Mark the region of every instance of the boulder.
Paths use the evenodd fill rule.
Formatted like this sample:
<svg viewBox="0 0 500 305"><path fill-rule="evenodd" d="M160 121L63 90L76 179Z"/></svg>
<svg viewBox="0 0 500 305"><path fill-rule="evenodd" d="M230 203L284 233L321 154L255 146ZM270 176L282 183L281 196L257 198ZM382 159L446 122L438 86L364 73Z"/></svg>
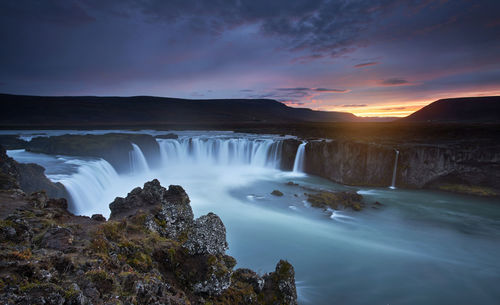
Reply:
<svg viewBox="0 0 500 305"><path fill-rule="evenodd" d="M322 191L315 193L306 193L307 201L314 207L326 209L330 208L336 210L343 208L350 208L356 211L360 211L364 205L362 202L363 197L355 192L337 192Z"/></svg>
<svg viewBox="0 0 500 305"><path fill-rule="evenodd" d="M281 191L277 190L273 190L271 193L271 195L280 197L284 195Z"/></svg>
<svg viewBox="0 0 500 305"><path fill-rule="evenodd" d="M160 185L159 181L155 179L145 183L143 188L136 188L129 193L126 198L117 197L110 205L111 214L109 220L117 220L134 215L140 211L146 213L145 225L150 231L154 231L167 238L176 238L183 232L191 228L194 218L190 203L189 197L181 186L170 185L168 190Z"/></svg>
<svg viewBox="0 0 500 305"><path fill-rule="evenodd" d="M195 220L187 240L182 246L187 249L189 254L193 255L198 254L203 254L220 255L224 254L228 247L226 240L226 230L224 225L220 218L215 213L209 213L206 215L202 216Z"/></svg>

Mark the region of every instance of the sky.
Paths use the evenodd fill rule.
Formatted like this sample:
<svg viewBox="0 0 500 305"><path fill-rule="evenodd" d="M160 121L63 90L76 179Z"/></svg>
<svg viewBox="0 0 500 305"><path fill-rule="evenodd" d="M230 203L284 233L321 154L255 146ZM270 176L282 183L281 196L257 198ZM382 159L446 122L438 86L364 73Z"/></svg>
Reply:
<svg viewBox="0 0 500 305"><path fill-rule="evenodd" d="M40 95L80 95L121 96L149 95L197 99L228 98L264 98L275 99L294 107L306 107L319 110L351 112L360 116L405 116L440 98L467 96L500 95L500 1L495 0L264 0L66 0L0 0L0 93Z"/></svg>

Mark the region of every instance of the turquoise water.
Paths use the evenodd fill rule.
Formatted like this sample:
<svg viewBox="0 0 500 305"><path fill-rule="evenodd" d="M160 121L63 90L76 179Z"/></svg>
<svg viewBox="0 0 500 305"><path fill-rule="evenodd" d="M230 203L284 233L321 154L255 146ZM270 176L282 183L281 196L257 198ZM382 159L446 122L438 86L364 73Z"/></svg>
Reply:
<svg viewBox="0 0 500 305"><path fill-rule="evenodd" d="M83 197L86 189L96 196L87 198L92 204L78 204L72 208L79 214L89 215L98 212L109 216L108 204L117 196L124 196L134 187L157 177L163 185L180 184L188 191L196 218L211 211L218 214L226 226L230 254L238 260L238 267L249 267L261 273L272 271L279 259L285 258L295 266L300 304L498 304L500 299L498 285L500 278L500 203L489 199L433 191L380 188L353 188L339 185L317 177L285 172L272 168L241 164L211 164L208 160L198 163L187 160L124 175L111 173L104 160L35 154L17 150L8 153L21 162L34 162L46 166L50 178L66 185L75 184L82 185L83 190L74 190ZM362 211L324 211L308 206L304 193L309 192L308 188L331 190L353 190L363 195L367 207ZM275 189L282 190L284 197L276 197L269 194ZM384 205L376 210L371 204L377 200ZM300 186L285 185L291 180Z"/></svg>

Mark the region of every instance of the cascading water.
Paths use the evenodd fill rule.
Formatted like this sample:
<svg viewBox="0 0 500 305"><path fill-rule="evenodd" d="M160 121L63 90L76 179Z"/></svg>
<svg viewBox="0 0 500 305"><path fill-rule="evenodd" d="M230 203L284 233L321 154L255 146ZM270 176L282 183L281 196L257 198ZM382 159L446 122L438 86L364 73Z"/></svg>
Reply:
<svg viewBox="0 0 500 305"><path fill-rule="evenodd" d="M100 204L103 200L102 195L109 187L119 179L119 176L112 166L106 161L101 159L93 161L69 160L64 163L71 164L78 166L77 172L71 175L64 176L60 175L49 177L51 180L62 183L70 195L74 203L72 210L75 214L85 214L89 215L94 213L107 214L108 207Z"/></svg>
<svg viewBox="0 0 500 305"><path fill-rule="evenodd" d="M305 150L306 142L302 142L298 147L294 163L293 172L296 173L303 173L304 167Z"/></svg>
<svg viewBox="0 0 500 305"><path fill-rule="evenodd" d="M133 150L129 152L130 164L133 173L142 173L148 171L149 169L146 159L142 151L139 146L133 143L131 143L133 148Z"/></svg>
<svg viewBox="0 0 500 305"><path fill-rule="evenodd" d="M265 167L279 169L281 162L281 151L282 141L271 139L224 138L215 138L187 137L178 139L156 139L160 147L160 152L163 165L174 164L230 165L249 165L259 167Z"/></svg>
<svg viewBox="0 0 500 305"><path fill-rule="evenodd" d="M397 168L399 153L399 151L395 149L396 154L395 157L394 169L393 170L392 182L390 187L391 189L395 189L396 188L395 185L397 172Z"/></svg>

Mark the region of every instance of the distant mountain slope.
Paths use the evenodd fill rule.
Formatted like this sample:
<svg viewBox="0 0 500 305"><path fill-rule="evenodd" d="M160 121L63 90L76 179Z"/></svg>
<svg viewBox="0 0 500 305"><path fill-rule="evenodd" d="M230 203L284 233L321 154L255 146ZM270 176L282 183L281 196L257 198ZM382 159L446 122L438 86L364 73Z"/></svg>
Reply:
<svg viewBox="0 0 500 305"><path fill-rule="evenodd" d="M430 121L435 122L493 122L500 123L500 96L490 96L488 97L472 97L458 98L442 99L434 102L424 107L411 115L400 120L400 121L411 122L426 122Z"/></svg>
<svg viewBox="0 0 500 305"><path fill-rule="evenodd" d="M259 123L316 122L354 121L358 118L351 113L316 111L305 108L292 108L274 100L264 99L229 99L207 100L192 100L146 96L126 97L99 97L89 96L67 97L47 97L0 94L0 126L57 126L80 125L146 125L179 124L234 123L254 122Z"/></svg>

